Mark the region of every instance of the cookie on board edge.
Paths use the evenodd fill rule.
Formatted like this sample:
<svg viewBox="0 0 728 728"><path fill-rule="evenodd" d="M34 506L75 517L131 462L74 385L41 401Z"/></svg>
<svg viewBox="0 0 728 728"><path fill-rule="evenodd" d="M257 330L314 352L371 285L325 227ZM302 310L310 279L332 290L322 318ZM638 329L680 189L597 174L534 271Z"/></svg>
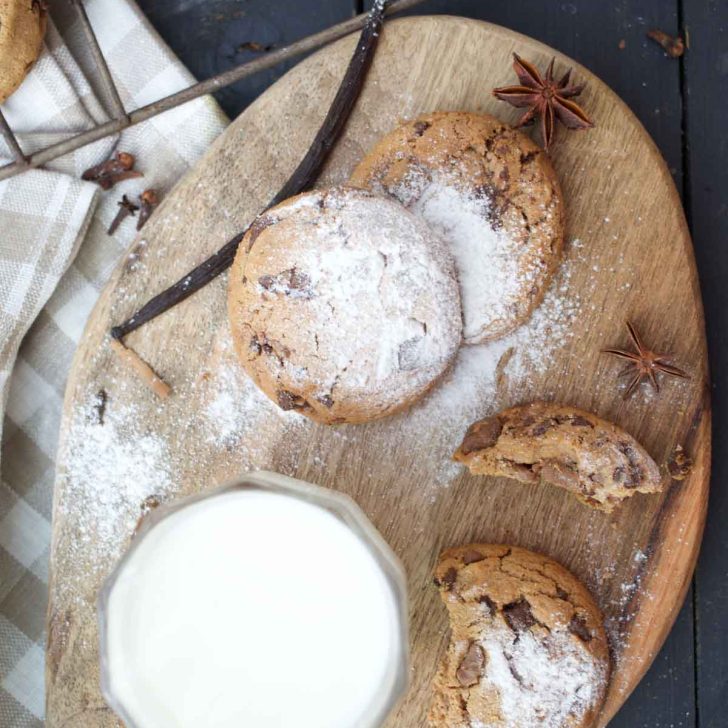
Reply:
<svg viewBox="0 0 728 728"><path fill-rule="evenodd" d="M529 318L534 308L540 303L562 256L564 221L562 193L548 155L527 136L489 115L453 111L429 113L399 126L381 139L355 169L349 183L394 197L444 237L455 258L463 302L465 343L477 344L503 337Z"/></svg>
<svg viewBox="0 0 728 728"><path fill-rule="evenodd" d="M451 638L435 679L429 719L432 728L586 728L594 723L605 698L610 675L610 656L602 615L586 588L566 569L551 559L515 546L472 544L444 551L436 568L435 581L450 618Z"/></svg>
<svg viewBox="0 0 728 728"><path fill-rule="evenodd" d="M40 0L0 0L0 103L4 102L20 85L40 54L47 23L47 13L45 3Z"/></svg>
<svg viewBox="0 0 728 728"><path fill-rule="evenodd" d="M351 187L308 192L283 202L258 218L241 241L229 278L228 308L233 340L242 365L261 390L284 410L294 410L321 423L361 423L399 412L424 394L450 366L461 343L462 319L459 292L452 259L443 241L420 220L394 201Z"/></svg>

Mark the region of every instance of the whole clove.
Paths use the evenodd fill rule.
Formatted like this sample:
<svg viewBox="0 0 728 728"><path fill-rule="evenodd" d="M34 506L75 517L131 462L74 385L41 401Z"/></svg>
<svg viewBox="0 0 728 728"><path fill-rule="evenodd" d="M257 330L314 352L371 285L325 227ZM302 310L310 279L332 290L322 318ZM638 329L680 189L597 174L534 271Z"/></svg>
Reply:
<svg viewBox="0 0 728 728"><path fill-rule="evenodd" d="M665 51L670 58L679 58L684 54L686 45L682 37L678 36L673 37L662 31L654 28L647 33L647 37L659 44Z"/></svg>
<svg viewBox="0 0 728 728"><path fill-rule="evenodd" d="M132 154L125 152L117 152L113 157L84 171L81 177L83 180L97 182L102 189L107 190L112 188L116 183L126 179L142 177L142 173L133 169L135 162L135 158Z"/></svg>
<svg viewBox="0 0 728 728"><path fill-rule="evenodd" d="M143 191L139 199L140 201L140 210L136 226L137 231L141 230L147 221L153 210L159 203L159 198L155 189L150 188Z"/></svg>
<svg viewBox="0 0 728 728"><path fill-rule="evenodd" d="M118 202L119 210L109 227L107 231L107 235L112 235L116 230L124 219L129 216L134 216L140 208L128 199L127 195L123 195L120 201Z"/></svg>

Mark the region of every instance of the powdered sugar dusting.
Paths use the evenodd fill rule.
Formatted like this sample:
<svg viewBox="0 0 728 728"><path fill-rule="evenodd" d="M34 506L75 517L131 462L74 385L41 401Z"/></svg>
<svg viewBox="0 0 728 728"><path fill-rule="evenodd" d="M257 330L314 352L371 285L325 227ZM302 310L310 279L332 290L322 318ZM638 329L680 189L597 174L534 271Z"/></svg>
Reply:
<svg viewBox="0 0 728 728"><path fill-rule="evenodd" d="M67 544L60 551L79 566L66 570L63 586L74 599L74 583L82 583L91 573L101 578L126 545L148 496L162 499L211 484L247 468L268 467L295 474L309 430L317 426L295 412L283 412L258 389L239 364L227 328L223 326L206 370L191 373L188 382L176 384L175 394L160 407L138 409L130 393L110 382L110 399L100 420L98 403L91 394L72 412L65 447L62 496L55 517L68 520L62 534ZM390 431L399 441L417 443L420 465L429 474L422 487L435 488L448 485L462 470L450 458L470 422L499 410L509 401L506 392L526 392L553 364L555 353L573 338L572 322L581 309L581 301L570 287L571 263L565 262L542 303L529 322L505 339L487 345L462 347L452 368L427 396L408 411L370 426L385 434ZM308 452L308 465L322 471L332 467L329 448ZM358 441L356 427L327 429L331 438ZM215 466L222 468L210 474L193 464L209 462L211 449L215 454ZM192 467L199 480L180 482L180 473L188 473ZM548 395L538 383L538 396ZM171 430L161 422L176 422Z"/></svg>
<svg viewBox="0 0 728 728"><path fill-rule="evenodd" d="M73 550L84 554L85 568L104 570L118 556L135 526L146 498L153 496L162 500L179 490L176 474L183 465L176 458L191 458L197 444L229 452L238 469L269 466L269 453L275 448L278 462L290 462L292 471L299 456L300 438L313 424L295 412L283 412L259 390L238 363L227 328L222 329L211 364L198 381L176 392L174 406L179 408L178 442L171 442L156 431L124 397L113 397L100 420L97 401L92 397L79 404L71 419L65 458L65 482L57 515L74 512ZM462 469L450 459L469 423L502 407L499 392L506 382L516 390L528 387L532 377L542 374L552 364L553 354L573 337L571 323L580 309L580 301L569 288L570 266L566 263L543 302L530 321L507 338L487 345L462 347L453 368L425 399L400 416L380 421L378 428L390 428L405 440L420 442L424 431L430 433L431 441L421 451L430 487L448 485ZM312 464L325 470L329 453L318 452ZM347 439L349 429L331 431Z"/></svg>
<svg viewBox="0 0 728 728"><path fill-rule="evenodd" d="M553 364L554 354L573 338L573 323L581 308L581 298L570 289L572 270L570 262L566 262L555 278L541 305L527 323L505 338L488 344L462 347L452 368L441 383L421 402L392 426L414 438L425 432L432 433L431 443L426 451L432 474L430 483L434 486L446 485L461 472L462 465L452 462L451 456L459 444L466 429L475 420L490 415L503 407L502 395L507 391L528 391L534 379L544 374ZM545 398L549 393L541 390L538 395Z"/></svg>
<svg viewBox="0 0 728 728"><path fill-rule="evenodd" d="M514 302L524 295L535 279L538 267L545 267L542 260L527 268L522 268L523 264L516 244L503 228L496 228L490 222L490 202L487 197L460 190L453 185L436 180L426 185L409 209L422 218L448 242L457 266L462 299L464 323L464 339L473 340L500 323L512 319Z"/></svg>
<svg viewBox="0 0 728 728"><path fill-rule="evenodd" d="M242 439L263 425L263 420L272 418L285 424L289 430L303 427L306 421L303 416L294 411L283 411L264 395L242 369L233 352L229 332L225 329L223 338L219 342L219 358L216 364L207 374L207 384L201 416L202 431L207 441L218 446L241 446Z"/></svg>
<svg viewBox="0 0 728 728"><path fill-rule="evenodd" d="M55 517L69 524L61 534L66 543L61 551L69 560L61 586L66 597L75 600L83 596L77 585L89 578L100 581L124 549L146 507L165 500L190 488L194 490L207 481L205 476L191 483L183 474L193 462L209 457L211 447L221 460L230 459L228 473L237 474L249 468L269 467L269 458L279 440L303 431L310 423L296 412L284 412L266 397L247 376L236 359L229 332L226 326L219 334L209 367L186 383L181 383L157 414L170 417L176 426L171 431L156 424L155 413L136 407L120 389L109 397L94 395L80 401L71 415L65 445L62 497L58 502ZM277 469L286 472L285 456ZM220 479L212 473L212 484Z"/></svg>
<svg viewBox="0 0 728 728"><path fill-rule="evenodd" d="M487 679L482 683L497 688L503 722L475 724L483 728L500 728L504 725L522 728L557 728L569 724L570 719L576 723L594 708L602 693L602 688L607 678L606 667L594 658L578 639L565 630L553 630L542 638L527 630L515 635L499 617L481 636L480 641L486 655L485 675Z"/></svg>
<svg viewBox="0 0 728 728"><path fill-rule="evenodd" d="M117 553L120 546L133 530L141 514L141 505L150 497L162 498L170 492L174 483L167 444L163 438L139 428L137 410L132 406L103 408L102 404L95 398L84 403L76 410L71 426L72 439L67 446L65 462L66 489L62 492L64 501L59 505L61 513L66 509L80 509L81 514L74 537L74 548L91 555ZM91 564L97 564L99 559L91 558Z"/></svg>

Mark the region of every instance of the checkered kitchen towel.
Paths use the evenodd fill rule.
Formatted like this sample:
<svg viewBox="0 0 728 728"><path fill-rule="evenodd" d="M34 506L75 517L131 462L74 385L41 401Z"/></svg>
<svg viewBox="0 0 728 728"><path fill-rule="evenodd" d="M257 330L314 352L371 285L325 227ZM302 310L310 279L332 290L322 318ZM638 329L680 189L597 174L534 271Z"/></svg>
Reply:
<svg viewBox="0 0 728 728"><path fill-rule="evenodd" d="M47 170L36 170L0 183L0 421L3 425L0 458L0 727L42 726L44 711L44 634L54 461L66 376L86 319L113 267L134 236L134 224L127 220L112 238L105 231L116 212L121 193L135 197L148 186L165 193L225 127L227 120L211 98L196 100L49 164ZM100 100L103 96L74 9L60 0L55 0L43 54L24 84L2 107L25 152L40 148L109 118ZM85 6L126 108L136 108L188 85L194 80L166 47L131 0L86 0ZM145 178L123 182L104 193L94 183L80 181L81 171L109 156L115 148L133 153ZM0 141L0 157L8 157Z"/></svg>

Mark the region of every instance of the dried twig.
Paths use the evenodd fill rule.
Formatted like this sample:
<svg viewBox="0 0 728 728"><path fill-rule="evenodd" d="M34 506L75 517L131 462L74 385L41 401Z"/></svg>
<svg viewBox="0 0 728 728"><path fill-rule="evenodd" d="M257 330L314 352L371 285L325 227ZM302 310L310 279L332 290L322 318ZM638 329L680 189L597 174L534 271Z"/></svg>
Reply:
<svg viewBox="0 0 728 728"><path fill-rule="evenodd" d="M135 369L144 383L156 394L161 398L167 398L171 392L171 387L153 371L154 370L131 349L126 347L122 342L115 339L111 339L111 347L113 352L118 355L120 359Z"/></svg>

